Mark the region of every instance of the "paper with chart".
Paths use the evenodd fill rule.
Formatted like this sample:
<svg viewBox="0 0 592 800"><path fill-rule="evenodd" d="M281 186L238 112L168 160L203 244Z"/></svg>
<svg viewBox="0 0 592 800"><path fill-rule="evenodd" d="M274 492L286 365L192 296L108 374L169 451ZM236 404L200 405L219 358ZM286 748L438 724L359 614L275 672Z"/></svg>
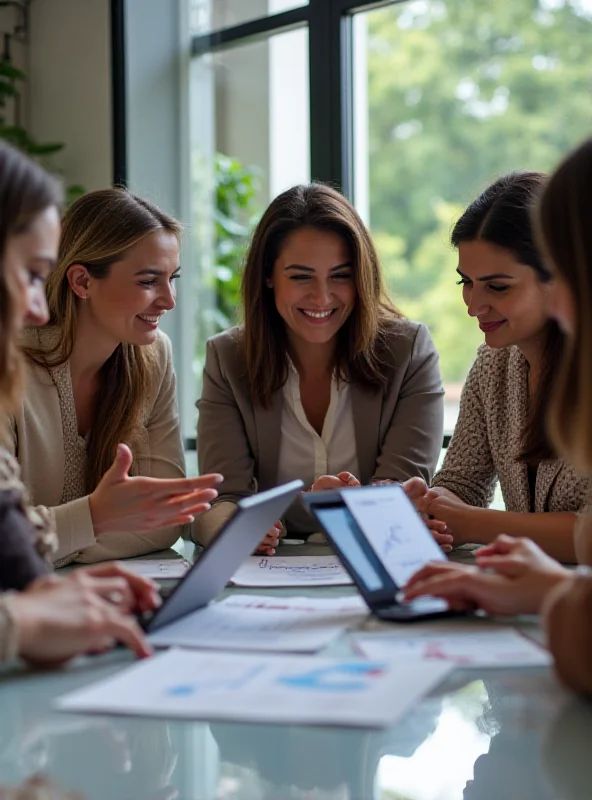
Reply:
<svg viewBox="0 0 592 800"><path fill-rule="evenodd" d="M277 597L233 594L221 601L194 612L149 635L149 641L154 646L176 646L201 649L244 650L291 652L317 652L348 628L359 624L368 613L368 608L359 596L335 598Z"/></svg>
<svg viewBox="0 0 592 800"><path fill-rule="evenodd" d="M402 587L415 572L427 562L437 560L447 560L442 551L399 485L376 487L364 487L341 491L342 497L354 518L397 586Z"/></svg>
<svg viewBox="0 0 592 800"><path fill-rule="evenodd" d="M236 586L253 587L288 587L311 586L347 585L353 583L337 557L332 556L298 556L282 558L277 556L267 557L255 556L248 558L234 575L231 582Z"/></svg>
<svg viewBox="0 0 592 800"><path fill-rule="evenodd" d="M396 660L398 664L404 659L432 662L436 661L447 662L455 666L465 668L477 667L481 668L543 666L551 663L551 658L548 652L510 627L489 631L454 633L443 633L414 631L412 635L383 635L375 634L355 636L351 641L356 650L371 659Z"/></svg>
<svg viewBox="0 0 592 800"><path fill-rule="evenodd" d="M58 698L53 704L60 710L69 711L125 714L201 720L225 720L284 724L335 725L362 727L385 727L392 724L446 677L453 668L444 662L418 663L412 671L404 665L360 660L334 660L297 656L293 657L245 654L199 653L173 649L164 654L147 659L109 678Z"/></svg>
<svg viewBox="0 0 592 800"><path fill-rule="evenodd" d="M184 558L172 558L170 559L131 559L121 562L126 569L144 577L154 579L181 579L192 565Z"/></svg>

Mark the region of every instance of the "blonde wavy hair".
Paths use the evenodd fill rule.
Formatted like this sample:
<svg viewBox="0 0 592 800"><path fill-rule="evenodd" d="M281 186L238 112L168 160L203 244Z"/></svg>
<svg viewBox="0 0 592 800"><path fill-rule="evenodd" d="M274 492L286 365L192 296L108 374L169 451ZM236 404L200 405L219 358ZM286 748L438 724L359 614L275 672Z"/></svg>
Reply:
<svg viewBox="0 0 592 800"><path fill-rule="evenodd" d="M19 330L17 321L21 315L21 295L13 278L5 267L4 256L9 238L24 234L39 215L51 207L60 207L62 202L62 192L58 183L37 164L5 143L0 142L0 254L0 352L0 405L8 411L12 411L18 403L22 389L22 358L18 344Z"/></svg>
<svg viewBox="0 0 592 800"><path fill-rule="evenodd" d="M559 166L551 177L542 196L535 215L540 246L546 261L554 267L571 292L576 311L576 325L573 337L568 335L565 355L557 366L558 374L548 417L549 432L559 453L584 474L592 474L592 371L590 367L592 350L592 228L590 217L592 206L592 139L589 139L569 155Z"/></svg>
<svg viewBox="0 0 592 800"><path fill-rule="evenodd" d="M47 284L47 295L50 317L46 327L56 327L60 334L51 348L40 346L24 348L27 357L37 365L47 368L56 367L68 361L73 351L77 327L79 301L69 285L68 272L71 266L78 264L84 265L94 279L104 279L133 246L150 234L164 230L180 239L181 224L154 205L123 188L110 188L88 193L73 203L63 218L58 264ZM121 343L101 369L96 397L101 401L95 403L92 426L87 447L86 491L92 492L114 460L118 443L132 441L138 424L143 401L150 389L156 363L153 345L143 346Z"/></svg>

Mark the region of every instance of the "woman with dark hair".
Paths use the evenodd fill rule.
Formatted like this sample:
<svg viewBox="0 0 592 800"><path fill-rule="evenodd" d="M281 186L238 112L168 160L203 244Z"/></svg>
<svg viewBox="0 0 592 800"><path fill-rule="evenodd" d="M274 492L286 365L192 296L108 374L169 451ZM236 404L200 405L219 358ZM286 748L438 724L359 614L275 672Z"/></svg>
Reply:
<svg viewBox="0 0 592 800"><path fill-rule="evenodd" d="M386 296L379 261L369 234L355 209L338 191L320 184L293 187L272 201L255 230L242 279L243 324L216 336L208 342L198 425L198 452L200 471L219 471L225 476L217 502L194 524L197 541L208 543L234 508L239 498L298 477L314 490L407 479L416 475L429 482L440 453L443 421L443 395L437 353L425 326L404 319ZM315 530L314 522L302 508L292 507L286 518L288 530L305 537ZM261 545L268 552L273 551L282 527L279 522Z"/></svg>
<svg viewBox="0 0 592 800"><path fill-rule="evenodd" d="M485 337L463 388L458 421L441 470L432 480L432 489L418 502L418 507L435 519L446 524L456 546L467 543L489 544L501 532L514 536L529 536L551 555L564 562L574 562L573 532L577 513L586 503L589 480L578 475L573 468L557 457L545 434L545 417L558 366L563 356L563 335L545 307L549 274L536 248L530 213L544 186L545 177L539 173L512 173L495 182L467 208L452 230L452 243L458 250L458 273L469 315L475 317ZM489 509L497 479L500 484L507 511ZM417 484L412 491L422 494Z"/></svg>
<svg viewBox="0 0 592 800"><path fill-rule="evenodd" d="M428 595L445 598L453 608L462 609L478 607L495 614L541 613L558 675L565 684L576 691L592 696L592 519L589 507L579 518L575 530L575 549L581 566L576 570L567 569L543 553L532 541L501 536L492 544L477 552L478 568L448 562L428 564L411 579L406 591L408 599ZM589 219L592 202L592 140L588 140L566 157L550 178L534 213L540 246L548 276L548 313L558 323L566 338L564 355L557 367L557 375L549 405L548 426L550 438L558 453L575 465L580 474L590 477L592 473L592 382L590 368L592 337L592 232Z"/></svg>
<svg viewBox="0 0 592 800"><path fill-rule="evenodd" d="M30 508L17 463L8 452L0 448L0 662L19 656L30 661L45 664L62 663L75 655L108 648L117 640L129 645L141 656L150 652L135 621L129 613L132 609L142 612L157 606L158 600L153 584L112 563L80 570L64 579L49 575L50 556L56 541L49 516ZM44 286L56 263L60 228L59 217L61 193L54 180L38 166L5 144L0 143L0 405L8 413L18 401L22 366L16 340L25 323L46 321L48 315Z"/></svg>

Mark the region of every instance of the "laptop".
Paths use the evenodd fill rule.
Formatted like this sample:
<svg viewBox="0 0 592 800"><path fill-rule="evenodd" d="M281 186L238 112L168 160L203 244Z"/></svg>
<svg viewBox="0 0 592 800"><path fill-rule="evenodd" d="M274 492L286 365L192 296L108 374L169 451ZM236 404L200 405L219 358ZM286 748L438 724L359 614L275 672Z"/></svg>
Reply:
<svg viewBox="0 0 592 800"><path fill-rule="evenodd" d="M449 609L445 600L431 597L419 598L410 602L401 602L399 593L413 573L430 561L447 560L431 533L400 486L396 484L302 494L302 502L320 524L373 614L385 620L408 622L430 618L459 615Z"/></svg>
<svg viewBox="0 0 592 800"><path fill-rule="evenodd" d="M303 487L302 481L297 480L240 500L233 515L224 525L214 540L175 587L159 609L147 616L142 616L140 622L146 633L152 633L207 605L221 592L237 569L258 546L267 532L298 496Z"/></svg>

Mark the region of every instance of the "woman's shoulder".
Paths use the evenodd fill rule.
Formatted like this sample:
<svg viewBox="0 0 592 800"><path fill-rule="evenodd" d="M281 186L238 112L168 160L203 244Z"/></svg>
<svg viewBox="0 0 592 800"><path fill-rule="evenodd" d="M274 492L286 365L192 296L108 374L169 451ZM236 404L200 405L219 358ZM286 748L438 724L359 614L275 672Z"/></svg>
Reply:
<svg viewBox="0 0 592 800"><path fill-rule="evenodd" d="M481 377L485 379L492 380L504 381L507 377L509 373L522 371L525 367L525 360L518 348L514 346L502 348L491 348L486 344L482 344L478 349L474 364L474 368L478 368Z"/></svg>
<svg viewBox="0 0 592 800"><path fill-rule="evenodd" d="M384 319L382 323L381 348L386 356L386 360L396 366L416 356L423 357L431 353L436 353L436 349L428 329L424 323L414 321L401 317L389 316Z"/></svg>
<svg viewBox="0 0 592 800"><path fill-rule="evenodd" d="M221 367L228 368L239 367L241 374L244 370L244 353L243 349L244 339L244 330L242 326L234 326L215 335L208 339L207 344L208 350L214 352Z"/></svg>

